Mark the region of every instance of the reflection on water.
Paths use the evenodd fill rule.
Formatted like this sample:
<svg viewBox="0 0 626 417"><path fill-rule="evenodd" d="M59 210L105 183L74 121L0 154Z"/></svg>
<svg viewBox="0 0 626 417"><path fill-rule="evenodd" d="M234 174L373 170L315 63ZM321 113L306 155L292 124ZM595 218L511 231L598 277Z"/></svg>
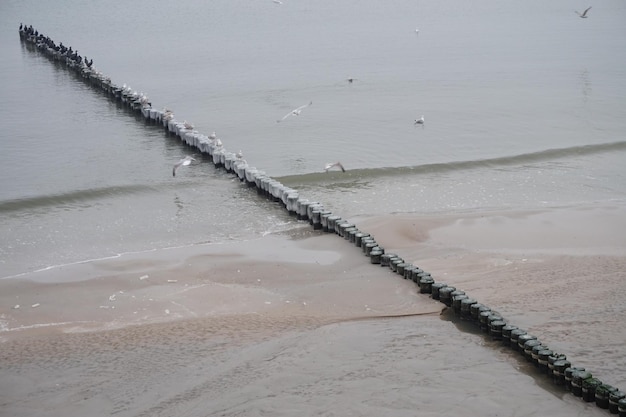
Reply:
<svg viewBox="0 0 626 417"><path fill-rule="evenodd" d="M174 203L177 208L175 216L176 217L178 218L181 214L182 210L183 210L184 206L182 199L180 198L178 194L176 194L174 199Z"/></svg>
<svg viewBox="0 0 626 417"><path fill-rule="evenodd" d="M592 92L592 84L590 78L589 71L585 68L580 74L579 78L581 83L582 89L581 87L582 97L583 103L586 103L590 97Z"/></svg>

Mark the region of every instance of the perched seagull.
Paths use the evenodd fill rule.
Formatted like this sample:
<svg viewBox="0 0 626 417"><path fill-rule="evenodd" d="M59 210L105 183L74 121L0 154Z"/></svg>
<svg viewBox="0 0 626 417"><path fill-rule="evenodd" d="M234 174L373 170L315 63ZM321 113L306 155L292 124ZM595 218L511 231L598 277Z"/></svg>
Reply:
<svg viewBox="0 0 626 417"><path fill-rule="evenodd" d="M145 94L141 93L140 94L140 101L142 105L146 105L150 104L150 100L149 99Z"/></svg>
<svg viewBox="0 0 626 417"><path fill-rule="evenodd" d="M207 137L211 140L215 140L216 138L216 132L214 131Z"/></svg>
<svg viewBox="0 0 626 417"><path fill-rule="evenodd" d="M221 148L223 145L222 141L218 138L217 138L214 143L216 147Z"/></svg>
<svg viewBox="0 0 626 417"><path fill-rule="evenodd" d="M183 123L183 124L185 128L185 129L192 130L194 129L194 125L190 123L185 120Z"/></svg>
<svg viewBox="0 0 626 417"><path fill-rule="evenodd" d="M288 117L292 115L299 116L302 111L305 108L311 105L312 105L312 100L311 102L305 105L299 107L291 111L285 115L282 119L276 121L279 123L284 120Z"/></svg>
<svg viewBox="0 0 626 417"><path fill-rule="evenodd" d="M414 124L416 125L420 124L423 128L425 122L424 120L424 116L422 115L420 118L415 120Z"/></svg>
<svg viewBox="0 0 626 417"><path fill-rule="evenodd" d="M237 161L240 161L246 164L247 164L247 161L243 158L243 154L241 150L239 150L235 155Z"/></svg>
<svg viewBox="0 0 626 417"><path fill-rule="evenodd" d="M340 162L337 162L333 163L327 163L325 166L325 171L327 172L334 167L340 168L342 172L345 172L345 168L343 166Z"/></svg>
<svg viewBox="0 0 626 417"><path fill-rule="evenodd" d="M581 18L585 18L589 17L587 15L588 12L591 8L591 6L584 10L584 12L582 14L577 11L575 11L579 16Z"/></svg>
<svg viewBox="0 0 626 417"><path fill-rule="evenodd" d="M191 164L191 161L197 161L191 156L187 156L184 158L179 160L179 162L174 165L173 170L173 176L175 176L176 172L177 169L182 166L187 166Z"/></svg>

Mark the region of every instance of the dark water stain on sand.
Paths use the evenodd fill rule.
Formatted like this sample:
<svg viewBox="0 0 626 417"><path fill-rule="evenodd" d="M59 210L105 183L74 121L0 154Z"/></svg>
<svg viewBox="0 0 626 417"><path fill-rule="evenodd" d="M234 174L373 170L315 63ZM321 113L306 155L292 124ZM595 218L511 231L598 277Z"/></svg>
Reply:
<svg viewBox="0 0 626 417"><path fill-rule="evenodd" d="M538 367L528 360L519 352L514 350L509 346L504 345L501 341L495 340L487 333L480 328L479 324L473 321L463 319L455 314L453 310L449 308L445 308L440 315L441 320L451 322L458 329L463 332L481 336L485 347L492 350L499 355L504 355L517 370L525 375L532 377L537 386L545 390L559 399L563 399L564 395L568 393L564 387L556 385L551 377L546 374L541 372Z"/></svg>

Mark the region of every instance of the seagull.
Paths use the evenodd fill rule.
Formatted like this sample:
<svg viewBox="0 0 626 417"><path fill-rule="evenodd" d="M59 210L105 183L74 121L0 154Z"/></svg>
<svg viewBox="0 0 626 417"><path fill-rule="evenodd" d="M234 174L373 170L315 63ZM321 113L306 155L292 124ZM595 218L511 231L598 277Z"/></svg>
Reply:
<svg viewBox="0 0 626 417"><path fill-rule="evenodd" d="M342 162L336 162L332 163L327 163L324 168L326 172L327 172L334 167L340 168L342 172L345 172L345 169L341 163Z"/></svg>
<svg viewBox="0 0 626 417"><path fill-rule="evenodd" d="M312 105L312 100L311 102L305 105L299 107L291 111L285 115L282 119L276 121L279 123L284 120L288 117L292 115L299 116L302 111L305 108L311 105Z"/></svg>
<svg viewBox="0 0 626 417"><path fill-rule="evenodd" d="M424 117L423 115L418 119L416 119L414 123L415 125L420 124L423 128L425 121L424 122Z"/></svg>
<svg viewBox="0 0 626 417"><path fill-rule="evenodd" d="M173 170L173 176L175 176L176 171L179 167L183 166L187 166L191 164L191 161L197 161L191 156L187 156L184 158L179 160L179 162L174 165Z"/></svg>
<svg viewBox="0 0 626 417"><path fill-rule="evenodd" d="M186 121L186 119L183 123L183 124L185 128L185 129L192 130L194 129L194 125L189 122Z"/></svg>
<svg viewBox="0 0 626 417"><path fill-rule="evenodd" d="M347 81L350 83L354 83L352 82L358 79L351 77L350 77L348 79L347 77Z"/></svg>
<svg viewBox="0 0 626 417"><path fill-rule="evenodd" d="M587 17L587 13L591 8L591 6L584 10L584 12L582 14L577 11L574 12L578 14L580 18L587 18L588 16Z"/></svg>
<svg viewBox="0 0 626 417"><path fill-rule="evenodd" d="M274 3L278 4L282 4L282 1L278 0L273 0Z"/></svg>
<svg viewBox="0 0 626 417"><path fill-rule="evenodd" d="M419 30L417 27L415 30L415 34L418 35L419 35Z"/></svg>
<svg viewBox="0 0 626 417"><path fill-rule="evenodd" d="M215 140L216 138L216 132L214 131L207 137L211 140Z"/></svg>
<svg viewBox="0 0 626 417"><path fill-rule="evenodd" d="M240 161L246 164L247 164L247 161L243 158L243 154L241 150L239 150L235 155L237 161Z"/></svg>

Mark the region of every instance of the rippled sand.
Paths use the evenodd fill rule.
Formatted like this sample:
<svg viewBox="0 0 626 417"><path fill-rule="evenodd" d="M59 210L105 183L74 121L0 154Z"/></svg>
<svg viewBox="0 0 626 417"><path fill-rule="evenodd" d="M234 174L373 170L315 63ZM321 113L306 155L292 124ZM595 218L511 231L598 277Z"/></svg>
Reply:
<svg viewBox="0 0 626 417"><path fill-rule="evenodd" d="M358 249L336 236L314 233L304 227L284 236L269 236L249 242L175 249L69 266L0 282L0 414L15 416L73 416L96 415L142 416L271 415L387 415L584 416L608 414L554 387L516 355L480 334L464 331L439 314L443 305L415 292L415 286L382 267L370 265ZM430 217L401 215L357 222L390 251L395 252L502 313L511 323L524 327L554 349L565 353L576 366L585 366L605 382L626 388L625 356L621 347L624 339L626 244L618 232L623 209L596 208L587 210L563 209L529 213L484 213ZM579 234L566 226L575 223Z"/></svg>

